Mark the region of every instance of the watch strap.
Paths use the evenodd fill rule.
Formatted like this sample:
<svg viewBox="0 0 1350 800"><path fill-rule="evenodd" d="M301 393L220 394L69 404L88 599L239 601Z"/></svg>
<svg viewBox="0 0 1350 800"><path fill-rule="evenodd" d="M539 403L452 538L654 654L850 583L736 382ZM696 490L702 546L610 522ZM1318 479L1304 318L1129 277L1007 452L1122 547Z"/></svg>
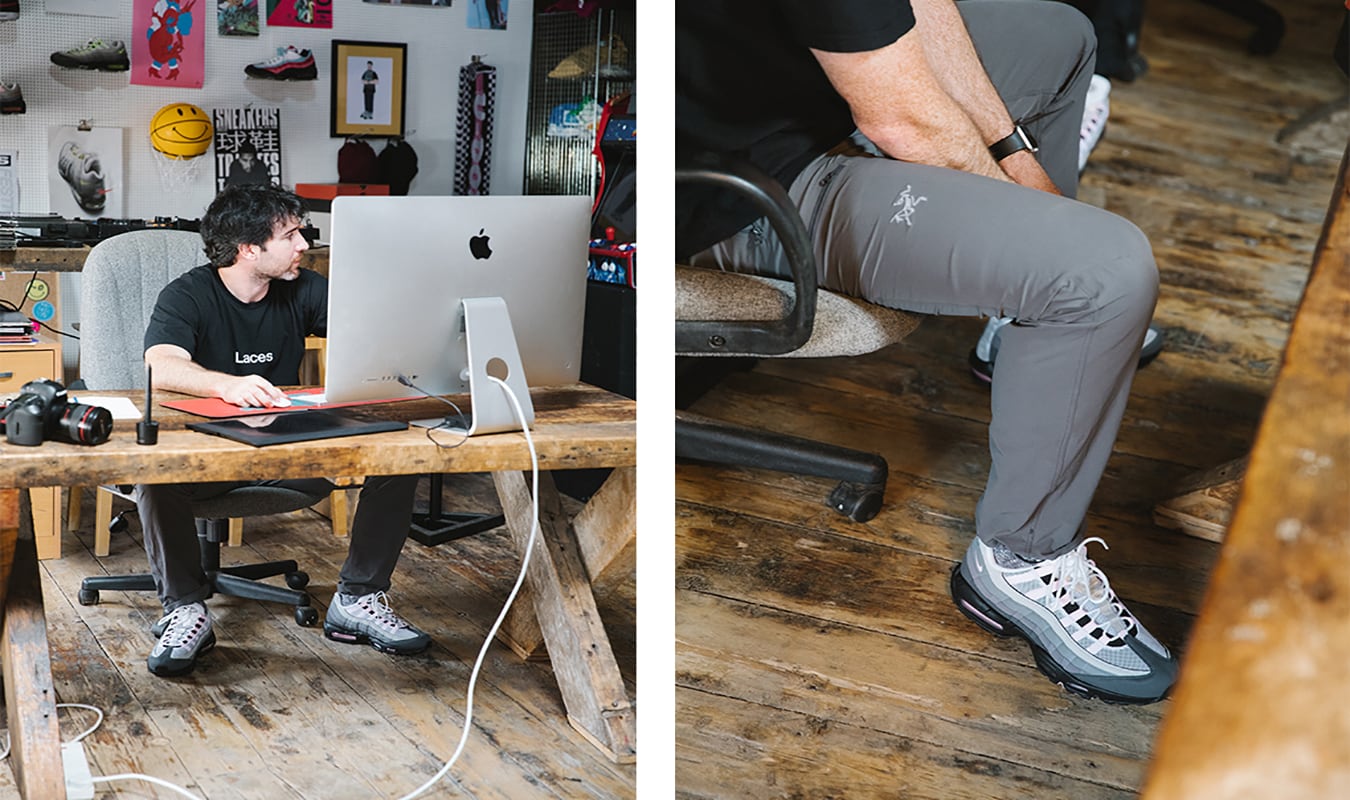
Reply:
<svg viewBox="0 0 1350 800"><path fill-rule="evenodd" d="M1023 129L1021 125L1016 125L1013 132L1007 136L995 142L989 146L989 152L995 161L1000 161L1013 154L1025 150L1029 150L1034 153L1039 149L1033 137Z"/></svg>

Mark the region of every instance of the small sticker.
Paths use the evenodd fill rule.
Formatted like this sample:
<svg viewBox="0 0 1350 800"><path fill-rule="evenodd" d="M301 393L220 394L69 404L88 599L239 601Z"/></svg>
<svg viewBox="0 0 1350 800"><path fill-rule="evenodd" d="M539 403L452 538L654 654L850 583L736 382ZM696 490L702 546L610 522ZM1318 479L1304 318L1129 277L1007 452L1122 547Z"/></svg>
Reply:
<svg viewBox="0 0 1350 800"><path fill-rule="evenodd" d="M28 292L29 299L35 301L41 301L46 299L50 293L50 288L48 283L41 279L34 279L32 282Z"/></svg>
<svg viewBox="0 0 1350 800"><path fill-rule="evenodd" d="M46 322L52 319L55 313L55 308L52 303L45 301L35 303L32 310L34 318L42 322Z"/></svg>

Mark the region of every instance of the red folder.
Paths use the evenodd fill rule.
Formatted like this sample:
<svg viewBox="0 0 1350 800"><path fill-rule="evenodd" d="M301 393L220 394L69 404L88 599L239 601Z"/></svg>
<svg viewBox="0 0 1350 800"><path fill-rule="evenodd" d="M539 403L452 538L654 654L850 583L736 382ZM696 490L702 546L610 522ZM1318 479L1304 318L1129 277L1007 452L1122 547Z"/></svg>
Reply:
<svg viewBox="0 0 1350 800"><path fill-rule="evenodd" d="M309 388L286 393L292 400L292 405L288 407L257 408L251 407L240 407L218 398L193 398L169 401L160 404L164 407L208 418L220 418L282 413L312 409L324 409L371 404L385 403L416 399L418 397L408 397L325 403L304 402L304 396L324 393L324 388Z"/></svg>

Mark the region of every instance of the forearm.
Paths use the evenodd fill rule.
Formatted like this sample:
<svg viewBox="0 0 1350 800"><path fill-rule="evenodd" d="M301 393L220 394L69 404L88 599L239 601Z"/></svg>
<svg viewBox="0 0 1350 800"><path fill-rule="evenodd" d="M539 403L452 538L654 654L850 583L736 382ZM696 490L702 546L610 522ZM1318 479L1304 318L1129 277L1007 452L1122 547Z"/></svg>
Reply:
<svg viewBox="0 0 1350 800"><path fill-rule="evenodd" d="M915 30L885 48L863 53L813 52L836 88L849 103L857 128L887 155L898 160L956 169L1008 181L1008 177L990 156L981 131L942 86Z"/></svg>
<svg viewBox="0 0 1350 800"><path fill-rule="evenodd" d="M1013 121L1003 101L988 76L953 0L911 0L916 22L915 30L935 76L943 89L971 120L987 146L1012 133Z"/></svg>
<svg viewBox="0 0 1350 800"><path fill-rule="evenodd" d="M169 345L155 345L145 352L145 364L152 369L154 388L202 397L220 397L225 386L232 376L209 370L193 361L187 353L180 348Z"/></svg>

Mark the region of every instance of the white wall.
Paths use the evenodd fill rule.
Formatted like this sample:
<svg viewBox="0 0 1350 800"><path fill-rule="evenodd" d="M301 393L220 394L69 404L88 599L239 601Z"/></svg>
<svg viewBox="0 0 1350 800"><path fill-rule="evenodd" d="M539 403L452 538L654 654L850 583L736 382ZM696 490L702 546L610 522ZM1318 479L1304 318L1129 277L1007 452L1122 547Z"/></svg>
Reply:
<svg viewBox="0 0 1350 800"><path fill-rule="evenodd" d="M173 102L190 102L210 112L213 107L270 106L281 107L283 182L337 182L336 155L344 140L329 138L330 52L333 39L407 43L407 140L418 153L420 170L409 193L422 195L451 194L459 69L476 53L499 70L490 193L519 194L522 184L533 4L528 0L510 2L507 31L468 29L469 0L456 0L451 8L384 5L348 0L334 0L334 28L325 31L264 25L260 37L223 37L216 34L215 0L199 0L193 16L206 32L206 73L203 89L130 85L127 74L62 69L50 63L50 53L78 47L94 36L125 40L146 34L129 29L133 0L102 0L121 9L118 18L47 14L45 0L21 0L21 16L16 22L0 22L0 77L20 83L28 108L27 114L0 116L0 149L19 149L21 212L48 213L47 133L49 126L74 125L87 118L96 127L123 127L126 170L125 217L138 220L159 216L200 217L213 195L211 162L205 157L196 181L183 193L162 192L148 141L147 126L156 109ZM313 50L319 67L318 81L286 82L246 78L244 66L265 59L287 43ZM370 141L377 153L384 141ZM265 17L266 0L258 1Z"/></svg>

